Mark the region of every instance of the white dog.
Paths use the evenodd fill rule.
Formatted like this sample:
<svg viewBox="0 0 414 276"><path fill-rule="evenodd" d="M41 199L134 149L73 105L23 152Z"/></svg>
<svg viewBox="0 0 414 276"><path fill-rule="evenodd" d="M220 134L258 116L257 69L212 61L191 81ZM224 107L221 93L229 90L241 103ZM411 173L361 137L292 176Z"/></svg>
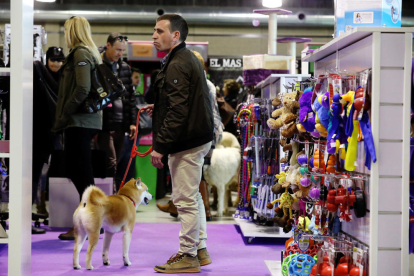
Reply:
<svg viewBox="0 0 414 276"><path fill-rule="evenodd" d="M213 151L211 158L211 164L203 166L204 177L207 182L217 188L218 198L217 216L222 217L223 213L227 213L228 194L226 192L229 185L235 182L238 182L238 176L241 160L241 147L236 137L232 134L228 132L223 132L223 136L221 141Z"/></svg>

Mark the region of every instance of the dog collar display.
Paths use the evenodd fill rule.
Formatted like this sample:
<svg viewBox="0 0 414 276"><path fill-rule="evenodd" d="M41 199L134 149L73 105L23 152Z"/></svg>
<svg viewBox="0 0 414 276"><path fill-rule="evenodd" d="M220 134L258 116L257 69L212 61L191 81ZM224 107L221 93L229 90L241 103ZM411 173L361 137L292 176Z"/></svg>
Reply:
<svg viewBox="0 0 414 276"><path fill-rule="evenodd" d="M128 198L132 203L134 206L135 208L136 205L134 201L128 196L126 195L122 195Z"/></svg>

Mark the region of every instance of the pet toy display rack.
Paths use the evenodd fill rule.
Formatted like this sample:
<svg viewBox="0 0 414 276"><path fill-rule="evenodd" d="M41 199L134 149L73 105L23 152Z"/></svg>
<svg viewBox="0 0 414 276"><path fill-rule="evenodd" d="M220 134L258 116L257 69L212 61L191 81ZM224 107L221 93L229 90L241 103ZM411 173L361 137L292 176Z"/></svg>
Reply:
<svg viewBox="0 0 414 276"><path fill-rule="evenodd" d="M367 193L367 207L369 211L364 218L356 219L342 225L342 232L359 240L368 246L369 263L366 269L367 275L409 275L408 257L409 201L409 163L410 141L410 104L412 36L414 28L377 28L359 27L333 40L303 59L306 62L315 62L315 75L324 74L339 67L343 70L358 72L371 69L372 75L371 106L371 129L374 145L378 158L377 163L371 163L371 169L366 177L369 177L369 193Z"/></svg>
<svg viewBox="0 0 414 276"><path fill-rule="evenodd" d="M288 86L295 82L308 79L311 75L287 74L272 74L266 79L255 86L261 90L261 99L250 99L242 107L238 117L242 140L242 149L244 157L242 163L239 192L246 191L244 196L249 200L247 204L244 200L239 206L234 217L248 243L252 242L254 238L258 237L275 238L286 238L292 235L284 233L282 229L276 226L269 220L264 219L260 225L251 222L256 220L257 209L260 217L261 212L269 212L262 208L255 208L256 204L260 205L260 203L255 196L262 194L266 197L266 191L261 190L259 194L259 188L261 184L266 183L263 187L267 187L267 191L270 193L270 182L274 181L274 176L281 170L279 161L281 158L280 154L281 148L278 141L279 137L279 131L274 131L270 130L266 122L271 115L272 109L272 100L281 91L285 91ZM254 159L268 164L261 167L257 162L252 162L252 158L246 158L247 150L249 143L256 143L260 143L260 149L271 149L274 153L270 156L264 156L257 146L251 153L259 157ZM264 173L256 178L254 182L251 171L255 172L255 168L261 168ZM248 127L250 127L250 133L255 135L248 135ZM274 160L269 167L269 159ZM251 203L251 195L253 195L253 206ZM269 196L264 200L271 200ZM267 175L269 171L273 175ZM270 212L266 216L271 217ZM264 202L260 206L265 206ZM240 195L241 199L244 195ZM267 224L269 226L262 226ZM249 109L249 111L244 110ZM248 139L243 138L248 137Z"/></svg>

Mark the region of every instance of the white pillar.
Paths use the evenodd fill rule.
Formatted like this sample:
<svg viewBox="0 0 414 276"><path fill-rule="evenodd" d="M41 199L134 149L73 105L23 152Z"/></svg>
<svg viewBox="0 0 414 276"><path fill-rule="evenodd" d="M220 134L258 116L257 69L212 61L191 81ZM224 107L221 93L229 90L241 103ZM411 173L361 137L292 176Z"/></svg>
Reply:
<svg viewBox="0 0 414 276"><path fill-rule="evenodd" d="M10 166L9 170L10 188L10 202L9 207L10 217L9 222L8 271L8 275L17 276L31 275L31 247L32 179L32 136L33 96L33 12L34 0L11 0L11 51L10 68L11 72L10 103Z"/></svg>
<svg viewBox="0 0 414 276"><path fill-rule="evenodd" d="M290 74L296 74L296 42L288 42L288 56L289 54L292 58L290 64Z"/></svg>
<svg viewBox="0 0 414 276"><path fill-rule="evenodd" d="M277 54L277 14L275 13L271 13L269 14L268 33L268 54Z"/></svg>

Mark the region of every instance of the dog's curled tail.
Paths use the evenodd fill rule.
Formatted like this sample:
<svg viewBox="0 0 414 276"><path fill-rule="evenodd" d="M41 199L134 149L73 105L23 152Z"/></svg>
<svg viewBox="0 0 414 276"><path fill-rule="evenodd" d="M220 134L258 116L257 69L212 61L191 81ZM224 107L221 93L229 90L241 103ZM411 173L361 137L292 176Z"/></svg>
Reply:
<svg viewBox="0 0 414 276"><path fill-rule="evenodd" d="M85 207L89 204L96 205L104 205L105 203L106 196L104 192L102 190L95 186L89 186L84 192L82 198L82 206Z"/></svg>

